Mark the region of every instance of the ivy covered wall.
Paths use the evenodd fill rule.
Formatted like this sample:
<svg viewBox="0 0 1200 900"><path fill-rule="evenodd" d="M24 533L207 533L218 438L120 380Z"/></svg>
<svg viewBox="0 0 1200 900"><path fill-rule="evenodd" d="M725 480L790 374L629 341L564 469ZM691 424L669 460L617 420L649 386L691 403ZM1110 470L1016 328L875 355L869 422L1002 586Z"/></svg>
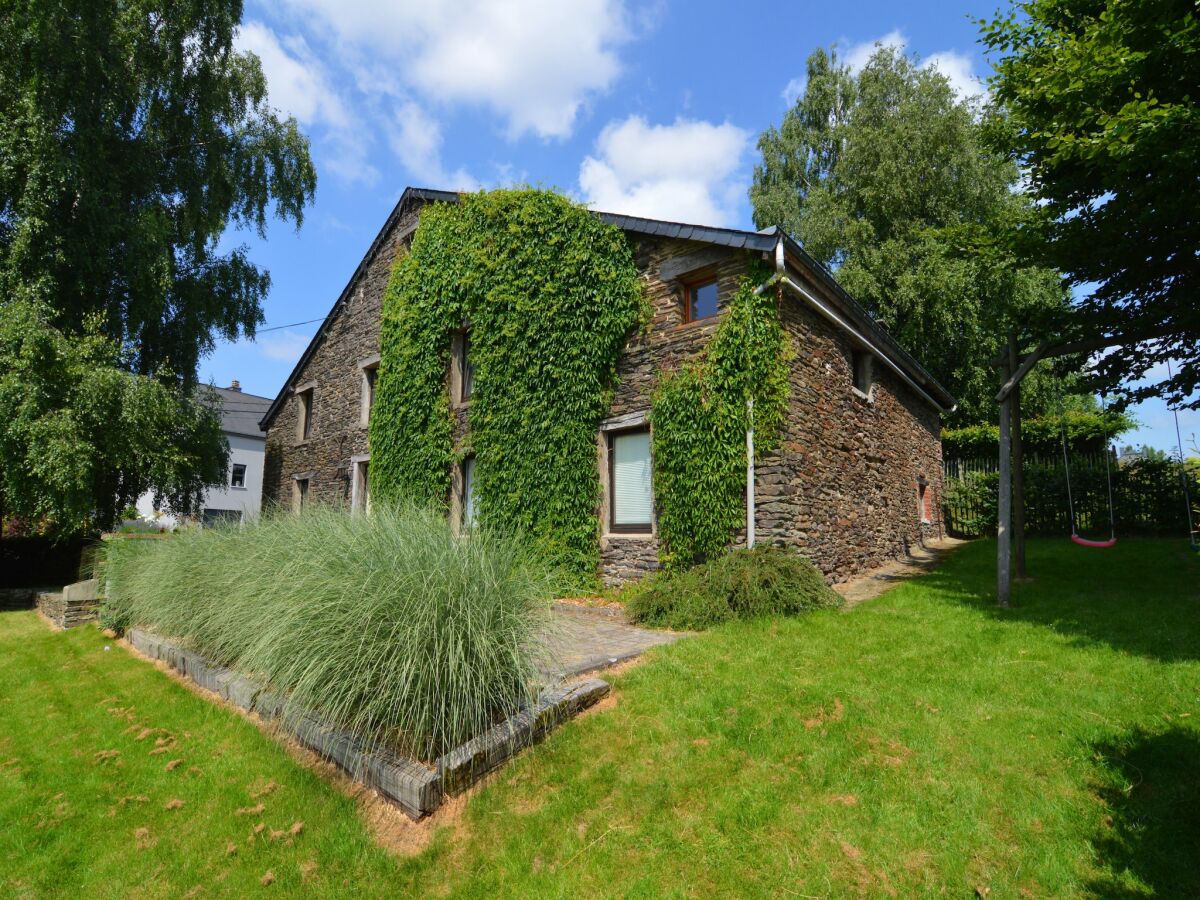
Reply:
<svg viewBox="0 0 1200 900"><path fill-rule="evenodd" d="M598 560L600 487L596 443L597 429L609 406L616 364L627 338L647 317L631 247L623 232L555 193L536 190L504 190L463 195L459 202L426 205L409 253L398 260L384 302L377 395L370 426L372 492L381 499L405 496L444 503L449 495L452 466L470 452L475 455L475 500L480 522L527 532L568 569L582 576L594 576ZM447 382L452 336L469 327L471 359L475 372L466 439L455 447L453 414Z"/></svg>
<svg viewBox="0 0 1200 900"><path fill-rule="evenodd" d="M775 289L754 293L772 274L767 266L753 264L728 302L727 312L701 358L674 371L664 372L653 398L651 414L655 494L658 507L659 559L667 570L681 569L713 556L727 547L745 520L746 434L751 418L747 401L752 399L756 458L760 459L776 447L788 397L788 362L792 356L777 313Z"/></svg>

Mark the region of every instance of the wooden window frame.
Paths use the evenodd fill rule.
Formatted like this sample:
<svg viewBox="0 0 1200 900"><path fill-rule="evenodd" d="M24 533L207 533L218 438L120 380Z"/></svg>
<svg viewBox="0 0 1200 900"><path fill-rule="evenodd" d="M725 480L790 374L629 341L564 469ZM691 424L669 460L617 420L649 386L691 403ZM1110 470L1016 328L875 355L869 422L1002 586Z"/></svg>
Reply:
<svg viewBox="0 0 1200 900"><path fill-rule="evenodd" d="M351 456L351 514L363 514L370 512L369 470L370 460L369 454Z"/></svg>
<svg viewBox="0 0 1200 900"><path fill-rule="evenodd" d="M298 475L293 477L293 512L297 514L301 513L308 504L308 496L311 491L311 473L307 473L303 475Z"/></svg>
<svg viewBox="0 0 1200 900"><path fill-rule="evenodd" d="M608 518L607 526L610 534L625 536L646 536L654 534L654 509L652 489L650 521L646 523L625 523L619 524L615 522L616 507L615 454L615 442L617 438L631 434L644 432L650 435L650 427L645 423L627 427L608 430L604 433L606 445L608 476L607 494ZM653 459L651 459L652 475L653 480Z"/></svg>
<svg viewBox="0 0 1200 900"><path fill-rule="evenodd" d="M713 266L688 273L679 279L682 286L682 319L683 325L717 318L720 312L721 293L717 267ZM697 289L708 285L713 284L717 291L717 309L715 313L709 316L693 317L692 310L692 292Z"/></svg>
<svg viewBox="0 0 1200 900"><path fill-rule="evenodd" d="M246 490L246 478L248 470L248 465L244 463L231 463L230 476L230 489ZM241 469L241 484L236 484L236 475L239 468Z"/></svg>

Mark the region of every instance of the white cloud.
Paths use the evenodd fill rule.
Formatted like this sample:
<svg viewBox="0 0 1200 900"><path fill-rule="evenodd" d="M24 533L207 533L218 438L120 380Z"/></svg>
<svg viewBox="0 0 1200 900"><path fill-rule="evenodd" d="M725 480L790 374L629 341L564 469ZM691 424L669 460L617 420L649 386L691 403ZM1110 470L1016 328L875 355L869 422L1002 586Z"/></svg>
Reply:
<svg viewBox="0 0 1200 900"><path fill-rule="evenodd" d="M902 51L907 47L907 37L898 29L894 29L881 37L852 45L842 55L843 60L848 66L855 75L862 70L880 45Z"/></svg>
<svg viewBox="0 0 1200 900"><path fill-rule="evenodd" d="M259 57L267 80L270 103L288 115L293 115L303 124L323 123L343 127L349 122L341 100L331 86L323 69L302 37L294 36L281 40L268 26L251 20L240 28L236 42L238 50L253 52Z"/></svg>
<svg viewBox="0 0 1200 900"><path fill-rule="evenodd" d="M544 138L569 136L580 110L590 96L608 89L621 71L616 49L634 37L622 0L506 0L401 0L382 4L369 0L284 0L293 7L317 19L336 36L344 53L391 62L394 71L383 82L402 81L433 101L488 106L504 120L507 133L513 138L529 132ZM380 89L394 89L394 84L384 84Z"/></svg>
<svg viewBox="0 0 1200 900"><path fill-rule="evenodd" d="M394 119L388 128L390 145L406 169L423 184L442 189L457 190L477 190L481 184L461 168L451 173L446 171L441 160L442 134L440 124L430 116L417 104L411 100L402 102L395 112Z"/></svg>
<svg viewBox="0 0 1200 900"><path fill-rule="evenodd" d="M672 125L651 125L639 115L607 125L596 143L597 156L587 156L580 167L579 184L587 203L596 208L633 215L710 225L728 225L736 219L736 205L744 193L741 160L749 145L750 133L728 122L717 125L708 122L678 119Z"/></svg>
<svg viewBox="0 0 1200 900"><path fill-rule="evenodd" d="M969 54L949 49L930 54L921 64L923 68L934 69L946 77L959 98L964 99L986 93L981 79L973 72L973 60ZM901 52L906 52L908 48L908 39L901 29L894 29L878 38L848 45L844 38L838 42L839 56L854 74L861 72L879 47L889 47ZM806 85L806 76L799 76L789 81L781 93L784 99L790 107L802 93Z"/></svg>
<svg viewBox="0 0 1200 900"><path fill-rule="evenodd" d="M789 81L781 92L781 96L788 107L793 106L801 95L804 93L807 85L807 75L802 75L794 78Z"/></svg>
<svg viewBox="0 0 1200 900"><path fill-rule="evenodd" d="M322 164L346 181L373 184L379 174L367 161L367 133L353 119L344 100L333 87L330 77L303 37L294 35L281 38L263 23L251 21L240 27L236 42L238 50L254 52L259 58L267 81L269 102L283 113L292 116L309 129L319 129L318 151Z"/></svg>
<svg viewBox="0 0 1200 900"><path fill-rule="evenodd" d="M276 334L263 338L257 342L268 359L285 362L296 362L309 344L311 337L289 330L284 330Z"/></svg>
<svg viewBox="0 0 1200 900"><path fill-rule="evenodd" d="M969 55L951 50L931 54L924 62L925 67L935 69L948 79L952 87L960 98L965 98L982 95L985 91L982 81L973 71L973 64Z"/></svg>

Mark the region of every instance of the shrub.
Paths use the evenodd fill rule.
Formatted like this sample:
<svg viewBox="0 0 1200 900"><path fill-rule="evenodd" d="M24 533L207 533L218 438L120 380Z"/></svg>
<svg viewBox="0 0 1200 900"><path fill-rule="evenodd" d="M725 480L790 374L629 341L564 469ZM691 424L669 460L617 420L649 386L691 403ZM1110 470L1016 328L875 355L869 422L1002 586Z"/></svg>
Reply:
<svg viewBox="0 0 1200 900"><path fill-rule="evenodd" d="M814 609L840 607L843 602L841 597L828 587L819 571L809 561L786 549L764 546L750 550L738 549L678 574L661 574L648 578L631 588L626 599L626 612L633 621L676 629L699 630L732 620L777 615L791 615Z"/></svg>
<svg viewBox="0 0 1200 900"><path fill-rule="evenodd" d="M429 760L522 708L537 687L537 655L557 579L520 541L480 528L464 539L453 534L443 514L430 508L376 506L368 516L349 516L343 509L315 507L301 515L271 514L254 523L183 532L163 541L112 541L105 565L109 586L105 620L139 625L177 639L216 662L248 674L287 697L290 708L310 709L369 743L382 743Z"/></svg>

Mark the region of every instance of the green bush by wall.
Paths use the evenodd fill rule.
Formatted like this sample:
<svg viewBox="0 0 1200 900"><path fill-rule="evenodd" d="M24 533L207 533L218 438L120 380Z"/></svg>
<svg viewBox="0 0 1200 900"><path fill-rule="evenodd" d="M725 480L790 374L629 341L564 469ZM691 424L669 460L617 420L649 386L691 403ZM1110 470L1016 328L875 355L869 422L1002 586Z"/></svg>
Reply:
<svg viewBox="0 0 1200 900"><path fill-rule="evenodd" d="M598 561L600 483L597 462L597 430L609 408L617 361L630 333L649 318L631 247L623 232L553 192L538 190L502 190L463 195L459 202L426 205L409 254L398 261L384 301L377 395L370 426L372 489L380 498L446 502L452 465L470 452L476 456L476 511L482 522L531 535L556 561L581 577L594 577ZM462 446L452 446L452 413L446 381L453 333L468 326L475 378L468 416L469 436Z"/></svg>

